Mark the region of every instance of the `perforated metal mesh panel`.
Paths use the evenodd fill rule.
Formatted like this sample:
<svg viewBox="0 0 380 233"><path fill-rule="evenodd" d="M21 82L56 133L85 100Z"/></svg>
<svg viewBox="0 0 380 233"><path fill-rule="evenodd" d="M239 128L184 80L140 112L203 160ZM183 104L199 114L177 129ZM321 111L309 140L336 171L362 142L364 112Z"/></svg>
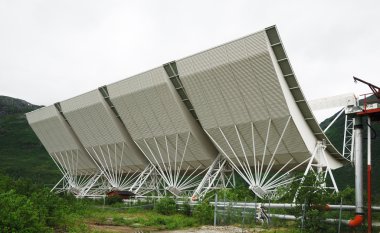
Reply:
<svg viewBox="0 0 380 233"><path fill-rule="evenodd" d="M254 129L256 153L259 159L265 154L268 162L276 147L287 121L291 117L289 124L284 132L284 136L280 143L276 153L276 164L283 164L293 158L294 163L303 161L310 156L317 140L316 136L312 135L313 140L306 140L300 127L298 113L289 110L285 90L289 92L288 87L279 82L282 77L275 68L276 62L273 57L266 31L261 31L248 36L177 61L177 65L180 78L203 127L220 147L219 149L224 151L233 159L235 154L240 158L246 152L248 157L253 157L253 151L251 125ZM266 143L267 151L263 151ZM239 142L238 133L242 138ZM237 126L238 134L235 127Z"/></svg>
<svg viewBox="0 0 380 233"><path fill-rule="evenodd" d="M48 106L26 114L29 123L33 130L48 152L56 162L66 169L68 170L75 169L75 173L81 174L84 173L96 173L98 170L95 164L84 150L79 141L75 137L70 128L54 106Z"/></svg>
<svg viewBox="0 0 380 233"><path fill-rule="evenodd" d="M112 167L119 166L117 161L121 156L125 157L122 161L122 167L132 170L143 169L147 164L142 154L137 148L126 130L116 117L98 90L95 90L62 102L61 103L62 111L68 121L73 128L78 137L86 149L96 160L105 165L107 164ZM124 149L115 150L114 148L122 147L124 144ZM103 158L108 158L107 160Z"/></svg>
<svg viewBox="0 0 380 233"><path fill-rule="evenodd" d="M166 163L170 160L174 161L175 150L183 151L186 144L188 132L191 134L184 159L184 170L188 166L194 168L200 165L204 167L210 164L216 156L217 152L213 147L211 141L205 136L200 127L192 117L184 105L176 92L165 71L162 67L160 67L107 86L111 100L119 113L122 120L128 129L133 138L147 157L154 163L161 163L160 153L165 154L169 149L169 160L167 156L163 156L164 163Z"/></svg>

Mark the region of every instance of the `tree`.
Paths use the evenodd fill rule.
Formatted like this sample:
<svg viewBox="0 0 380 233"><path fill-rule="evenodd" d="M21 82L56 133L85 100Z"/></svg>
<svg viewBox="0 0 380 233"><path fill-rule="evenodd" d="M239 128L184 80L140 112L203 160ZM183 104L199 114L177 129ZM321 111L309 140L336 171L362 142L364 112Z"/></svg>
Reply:
<svg viewBox="0 0 380 233"><path fill-rule="evenodd" d="M52 231L45 227L39 216L38 208L33 204L33 202L23 195L18 194L13 190L8 191L8 192L0 194L0 225L4 228L6 233L7 231L14 232L19 232L21 233L26 232L30 233L37 232L50 232Z"/></svg>

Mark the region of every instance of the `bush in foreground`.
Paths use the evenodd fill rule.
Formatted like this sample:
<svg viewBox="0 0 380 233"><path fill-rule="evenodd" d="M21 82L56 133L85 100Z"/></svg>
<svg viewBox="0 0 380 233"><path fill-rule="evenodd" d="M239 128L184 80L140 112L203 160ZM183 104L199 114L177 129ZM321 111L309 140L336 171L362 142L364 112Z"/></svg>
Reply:
<svg viewBox="0 0 380 233"><path fill-rule="evenodd" d="M213 220L213 207L207 202L202 202L194 208L193 216L197 219L200 224L212 224Z"/></svg>
<svg viewBox="0 0 380 233"><path fill-rule="evenodd" d="M42 218L40 216L38 209L34 203L25 196L18 194L13 190L8 191L8 192L0 194L0 204L1 208L0 215L0 224L5 232L26 232L30 233L37 232L49 232L48 228L44 227L44 223Z"/></svg>
<svg viewBox="0 0 380 233"><path fill-rule="evenodd" d="M165 197L161 199L156 203L156 204L154 208L158 213L165 215L170 215L176 213L177 209L175 200L169 197Z"/></svg>

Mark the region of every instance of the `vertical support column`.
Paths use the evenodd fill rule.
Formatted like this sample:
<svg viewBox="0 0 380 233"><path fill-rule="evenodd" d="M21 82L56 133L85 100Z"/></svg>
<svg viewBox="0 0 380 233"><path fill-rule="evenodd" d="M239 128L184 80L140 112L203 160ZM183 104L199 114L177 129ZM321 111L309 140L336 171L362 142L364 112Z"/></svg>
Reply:
<svg viewBox="0 0 380 233"><path fill-rule="evenodd" d="M368 233L371 233L372 231L372 206L371 191L372 193L371 180L372 176L371 160L371 120L370 116L368 116L367 123L368 123L367 134L367 204L367 217Z"/></svg>
<svg viewBox="0 0 380 233"><path fill-rule="evenodd" d="M362 151L363 132L362 117L360 116L355 116L354 134L355 140L355 149L354 153L355 157L355 200L356 210L355 208L356 213L355 218L349 221L349 227L356 227L362 224L364 218L363 195L363 169L362 164L363 160Z"/></svg>
<svg viewBox="0 0 380 233"><path fill-rule="evenodd" d="M363 197L362 193L363 187L363 175L362 177L363 171L362 163L363 161L363 131L362 118L360 117L356 117L355 120L354 132L355 136L355 188L355 192L356 198L355 202L356 206L356 214L364 214L363 203Z"/></svg>
<svg viewBox="0 0 380 233"><path fill-rule="evenodd" d="M217 192L215 192L215 196L214 209L214 227L216 227L217 217L217 210L218 200L218 196Z"/></svg>

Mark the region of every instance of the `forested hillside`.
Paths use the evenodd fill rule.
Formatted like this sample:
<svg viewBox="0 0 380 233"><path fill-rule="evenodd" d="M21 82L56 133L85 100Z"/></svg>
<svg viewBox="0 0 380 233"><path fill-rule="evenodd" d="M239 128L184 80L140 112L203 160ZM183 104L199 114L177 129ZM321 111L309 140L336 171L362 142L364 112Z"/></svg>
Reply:
<svg viewBox="0 0 380 233"><path fill-rule="evenodd" d="M5 96L0 96L0 172L15 178L27 178L31 179L35 182L49 185L55 183L61 178L58 170L42 145L28 124L25 115L25 113L36 109L40 107L29 103L23 100L13 98Z"/></svg>

